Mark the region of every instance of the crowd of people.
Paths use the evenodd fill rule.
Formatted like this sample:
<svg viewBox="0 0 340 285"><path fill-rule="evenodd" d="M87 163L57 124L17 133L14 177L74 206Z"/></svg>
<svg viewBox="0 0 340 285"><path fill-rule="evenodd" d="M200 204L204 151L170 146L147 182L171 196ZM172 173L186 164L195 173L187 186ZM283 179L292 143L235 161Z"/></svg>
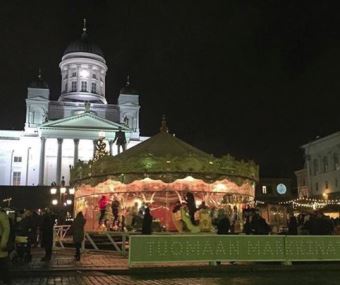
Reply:
<svg viewBox="0 0 340 285"><path fill-rule="evenodd" d="M58 216L48 208L44 209L42 212L28 211L14 211L2 209L0 207L0 266L1 278L4 284L10 284L9 266L9 262L16 263L26 263L30 262L32 258L31 249L33 247L41 246L44 250L44 255L41 259L42 262L49 262L52 257L52 253L54 238L54 227L58 220ZM84 228L86 221L81 212L79 212L73 222L72 227L73 240L75 248L75 260L80 261L80 251L81 245L84 239Z"/></svg>

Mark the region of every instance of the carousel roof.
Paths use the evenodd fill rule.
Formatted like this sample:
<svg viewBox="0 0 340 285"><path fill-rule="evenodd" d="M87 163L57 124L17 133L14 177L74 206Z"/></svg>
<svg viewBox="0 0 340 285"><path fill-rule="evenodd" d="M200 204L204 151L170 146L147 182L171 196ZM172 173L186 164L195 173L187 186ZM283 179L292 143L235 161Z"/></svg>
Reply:
<svg viewBox="0 0 340 285"><path fill-rule="evenodd" d="M171 156L169 157L182 156L193 155L210 159L214 157L192 146L178 138L164 131L162 131L157 134L149 139L139 144L134 147L127 150L116 156L116 159L125 159L132 158L138 156L142 154L150 154L153 156Z"/></svg>
<svg viewBox="0 0 340 285"><path fill-rule="evenodd" d="M114 157L107 155L96 161L91 161L88 163L78 163L71 171L71 181L73 184L86 183L96 184L101 182L108 178L126 183L130 183L136 180L144 179L146 177L153 179L161 180L167 183L190 176L210 183L214 181L226 179L231 179L239 185L243 184L245 179L254 181L258 180L258 166L253 162L249 162L239 161L229 155L218 158L204 152L168 133L165 118L163 118L162 125L159 133L147 140L133 147Z"/></svg>

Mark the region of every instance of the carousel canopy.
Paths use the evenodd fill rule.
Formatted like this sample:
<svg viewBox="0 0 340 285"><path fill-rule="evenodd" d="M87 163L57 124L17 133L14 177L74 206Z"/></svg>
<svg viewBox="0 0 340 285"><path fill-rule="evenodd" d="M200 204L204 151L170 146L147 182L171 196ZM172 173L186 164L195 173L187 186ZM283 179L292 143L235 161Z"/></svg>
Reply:
<svg viewBox="0 0 340 285"><path fill-rule="evenodd" d="M71 171L71 179L73 184L85 183L96 184L109 178L120 182L127 183L148 177L154 179L158 179L168 183L189 176L209 182L226 179L232 180L238 184L243 184L245 179L254 181L258 181L258 166L253 162L238 161L229 155L217 158L198 149L190 145L176 137L168 133L165 120L163 118L161 130L158 134L114 157L110 156L105 156L96 161L89 161L89 163L78 163Z"/></svg>

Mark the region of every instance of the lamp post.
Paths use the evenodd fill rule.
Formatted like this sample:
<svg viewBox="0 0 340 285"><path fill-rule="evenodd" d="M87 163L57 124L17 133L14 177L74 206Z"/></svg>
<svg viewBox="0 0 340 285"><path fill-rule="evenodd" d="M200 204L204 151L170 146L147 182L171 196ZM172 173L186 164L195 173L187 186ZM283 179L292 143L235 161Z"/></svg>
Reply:
<svg viewBox="0 0 340 285"><path fill-rule="evenodd" d="M50 188L51 199L51 203L58 211L62 218L65 216L66 212L71 212L72 208L74 195L75 191L73 187L62 186L56 187L58 186L54 186Z"/></svg>

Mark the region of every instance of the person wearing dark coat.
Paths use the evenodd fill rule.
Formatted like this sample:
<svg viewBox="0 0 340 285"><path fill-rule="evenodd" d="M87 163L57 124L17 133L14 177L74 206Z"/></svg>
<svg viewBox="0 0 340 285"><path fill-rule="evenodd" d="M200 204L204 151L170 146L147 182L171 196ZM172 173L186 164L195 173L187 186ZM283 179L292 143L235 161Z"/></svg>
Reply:
<svg viewBox="0 0 340 285"><path fill-rule="evenodd" d="M86 220L84 217L82 212L79 212L74 220L73 225L72 223L73 240L75 247L76 250L75 254L75 258L78 262L80 259L80 255L81 255L80 251L81 245L84 239L84 228L86 221Z"/></svg>
<svg viewBox="0 0 340 285"><path fill-rule="evenodd" d="M252 232L256 235L265 235L269 234L270 230L270 226L266 223L265 219L260 216L260 214L256 213L255 213L252 220L251 224L251 228Z"/></svg>
<svg viewBox="0 0 340 285"><path fill-rule="evenodd" d="M151 214L150 213L150 209L147 207L145 210L145 212L142 225L142 234L150 235L152 232L152 222L153 218Z"/></svg>
<svg viewBox="0 0 340 285"><path fill-rule="evenodd" d="M288 227L288 235L297 235L298 231L298 226L296 217L293 215L289 218Z"/></svg>
<svg viewBox="0 0 340 285"><path fill-rule="evenodd" d="M185 197L185 201L186 201L189 213L190 218L193 225L197 225L197 222L195 220L195 213L197 210L195 200L193 193L189 192L187 192Z"/></svg>
<svg viewBox="0 0 340 285"><path fill-rule="evenodd" d="M55 215L52 214L50 209L46 208L45 212L42 218L41 229L41 235L42 237L41 242L41 246L44 247L45 251L45 256L40 260L45 261L50 261L52 256L53 239L54 231L54 226L56 218Z"/></svg>
<svg viewBox="0 0 340 285"><path fill-rule="evenodd" d="M228 234L230 230L230 222L227 216L225 215L218 217L217 226L217 234Z"/></svg>

